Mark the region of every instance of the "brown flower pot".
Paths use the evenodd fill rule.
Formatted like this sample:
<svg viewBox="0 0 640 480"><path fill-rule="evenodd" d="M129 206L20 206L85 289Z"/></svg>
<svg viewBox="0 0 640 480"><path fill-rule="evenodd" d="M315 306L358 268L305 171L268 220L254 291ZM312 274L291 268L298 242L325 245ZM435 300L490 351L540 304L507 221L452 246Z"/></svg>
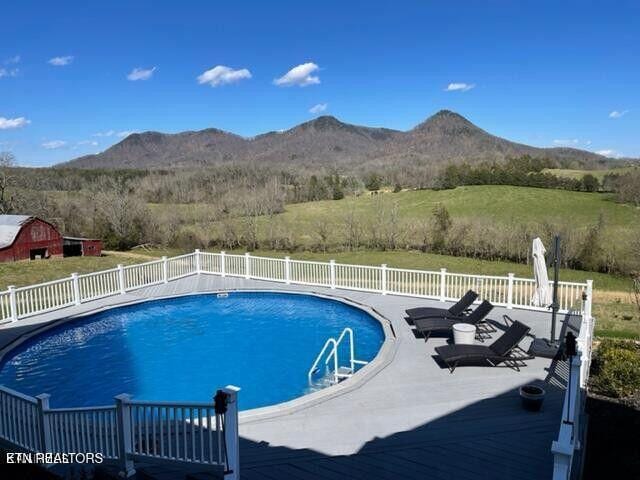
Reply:
<svg viewBox="0 0 640 480"><path fill-rule="evenodd" d="M524 409L529 411L536 412L540 410L542 406L544 399L546 393L544 389L538 386L534 385L526 385L521 387L520 388L520 396L522 401L522 405Z"/></svg>

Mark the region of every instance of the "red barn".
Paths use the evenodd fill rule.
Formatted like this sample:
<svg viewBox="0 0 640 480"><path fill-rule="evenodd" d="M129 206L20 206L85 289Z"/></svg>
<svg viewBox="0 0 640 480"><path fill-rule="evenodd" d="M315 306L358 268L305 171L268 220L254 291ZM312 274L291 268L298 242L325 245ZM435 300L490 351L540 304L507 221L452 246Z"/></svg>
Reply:
<svg viewBox="0 0 640 480"><path fill-rule="evenodd" d="M43 220L33 216L19 215L0 215L0 262L32 259L30 260L49 258L53 256L101 256L102 240L71 237L64 237L60 234L55 226Z"/></svg>
<svg viewBox="0 0 640 480"><path fill-rule="evenodd" d="M23 215L0 215L0 261L11 261L28 259L47 258L54 256L63 256L63 244L62 237L54 225L35 217Z"/></svg>

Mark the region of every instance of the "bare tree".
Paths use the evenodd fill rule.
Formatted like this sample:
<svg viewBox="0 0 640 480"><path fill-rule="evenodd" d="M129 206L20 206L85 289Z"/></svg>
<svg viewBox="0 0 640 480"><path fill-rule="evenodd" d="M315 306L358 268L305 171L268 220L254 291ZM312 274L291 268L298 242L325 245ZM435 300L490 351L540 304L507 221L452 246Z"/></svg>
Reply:
<svg viewBox="0 0 640 480"><path fill-rule="evenodd" d="M322 252L326 252L327 248L328 241L332 231L332 229L328 218L324 217L325 218L317 218L314 223L314 228L315 232L319 238L319 246Z"/></svg>
<svg viewBox="0 0 640 480"><path fill-rule="evenodd" d="M4 151L6 152L0 152L0 214L5 214L13 212L15 207L16 199L15 195L12 194L8 191L13 180L12 170L15 166L15 156L10 152Z"/></svg>
<svg viewBox="0 0 640 480"><path fill-rule="evenodd" d="M354 250L359 247L361 239L362 229L359 219L353 204L351 206L344 218L344 232L346 239L346 245L349 250Z"/></svg>
<svg viewBox="0 0 640 480"><path fill-rule="evenodd" d="M141 198L130 192L125 185L114 185L107 181L101 191L97 193L95 200L98 210L98 217L104 231L101 236L120 249L126 249L146 241L146 231L151 217L151 213Z"/></svg>

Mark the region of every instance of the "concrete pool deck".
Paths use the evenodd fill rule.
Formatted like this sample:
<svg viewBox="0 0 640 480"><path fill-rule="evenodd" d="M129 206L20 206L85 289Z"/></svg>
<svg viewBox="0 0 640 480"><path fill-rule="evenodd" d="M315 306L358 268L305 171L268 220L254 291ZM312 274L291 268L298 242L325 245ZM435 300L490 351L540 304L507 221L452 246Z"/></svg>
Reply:
<svg viewBox="0 0 640 480"><path fill-rule="evenodd" d="M553 462L550 447L558 432L566 379L566 364L545 359L533 359L518 372L509 368L461 367L451 374L434 360L434 347L445 344L446 338L432 338L426 343L416 336L404 317L404 310L414 306L443 306L439 302L415 298L227 277L196 275L22 320L0 327L0 350L27 332L57 323L67 317L147 299L221 290L279 290L335 296L372 307L391 324L395 338L392 345L365 377L359 375L325 391L316 401L302 401L282 410L271 409L266 412L249 411L241 415L241 476L247 479L326 479L349 478L377 479L406 478L466 479L551 478ZM495 308L488 317L497 325L503 325L502 315L506 313L530 326L534 336L548 337L550 315L543 312ZM540 413L525 412L520 405L517 388L528 383L542 384L548 393ZM579 317L562 317L561 329L579 324ZM522 345L526 349L531 339L526 339Z"/></svg>

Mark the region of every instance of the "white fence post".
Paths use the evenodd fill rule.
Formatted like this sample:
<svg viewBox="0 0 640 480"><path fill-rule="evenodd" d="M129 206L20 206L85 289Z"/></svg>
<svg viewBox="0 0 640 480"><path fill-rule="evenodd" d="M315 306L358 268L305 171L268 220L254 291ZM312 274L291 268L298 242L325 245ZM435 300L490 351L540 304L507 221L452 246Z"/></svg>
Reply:
<svg viewBox="0 0 640 480"><path fill-rule="evenodd" d="M245 254L245 277L246 279L250 279L251 274L250 267L250 254L251 253L247 252Z"/></svg>
<svg viewBox="0 0 640 480"><path fill-rule="evenodd" d="M162 269L163 279L163 283L168 283L168 260L167 256L162 256Z"/></svg>
<svg viewBox="0 0 640 480"><path fill-rule="evenodd" d="M514 276L516 276L512 273L508 273L508 280L507 301L507 308L512 310L513 306L513 298L514 280Z"/></svg>
<svg viewBox="0 0 640 480"><path fill-rule="evenodd" d="M79 280L78 273L73 273L71 274L73 293L74 299L74 303L75 305L79 305L81 304L81 300L79 284Z"/></svg>
<svg viewBox="0 0 640 480"><path fill-rule="evenodd" d="M200 274L201 272L201 264L200 251L199 249L195 249L195 254L194 252L195 258L195 267L196 271L195 272L196 274Z"/></svg>
<svg viewBox="0 0 640 480"><path fill-rule="evenodd" d="M441 268L440 271L440 301L443 302L446 300L446 275L447 271L446 268Z"/></svg>
<svg viewBox="0 0 640 480"><path fill-rule="evenodd" d="M387 293L387 265L382 263L381 268L381 291L382 295L386 295Z"/></svg>
<svg viewBox="0 0 640 480"><path fill-rule="evenodd" d="M587 296L584 308L584 315L589 319L591 319L592 315L592 306L593 284L593 280L587 280L587 285L586 294Z"/></svg>
<svg viewBox="0 0 640 480"><path fill-rule="evenodd" d="M47 413L49 409L49 404L50 394L40 394L35 397L37 401L38 411L38 416L40 439L40 449L42 453L52 452L52 440L51 429Z"/></svg>
<svg viewBox="0 0 640 480"><path fill-rule="evenodd" d="M290 258L289 256L285 256L285 283L290 285L291 281L291 263Z"/></svg>
<svg viewBox="0 0 640 480"><path fill-rule="evenodd" d="M124 267L122 264L118 264L117 266L118 272L118 277L120 294L126 294L125 283Z"/></svg>
<svg viewBox="0 0 640 480"><path fill-rule="evenodd" d="M334 261L333 259L329 261L330 267L330 288L335 290L336 286L336 278L335 259Z"/></svg>
<svg viewBox="0 0 640 480"><path fill-rule="evenodd" d="M222 277L226 277L226 252L221 250L220 255L220 263L221 275Z"/></svg>
<svg viewBox="0 0 640 480"><path fill-rule="evenodd" d="M228 459L227 469L231 472L224 476L225 480L240 480L239 443L238 414L238 393L241 388L231 385L229 385L222 390L229 396L228 399L227 411L225 415L225 428L224 432L227 449Z"/></svg>
<svg viewBox="0 0 640 480"><path fill-rule="evenodd" d="M135 472L133 462L128 456L132 451L132 435L131 428L130 405L131 396L127 394L122 394L115 397L116 407L116 414L119 455L120 466L122 467L121 474L125 477L131 477Z"/></svg>
<svg viewBox="0 0 640 480"><path fill-rule="evenodd" d="M8 286L10 310L11 316L11 321L14 322L18 320L18 311L17 306L15 286L11 285Z"/></svg>
<svg viewBox="0 0 640 480"><path fill-rule="evenodd" d="M560 445L557 441L553 441L551 450L554 457L553 473L552 480L566 480L569 476L573 455L573 447L570 445Z"/></svg>

